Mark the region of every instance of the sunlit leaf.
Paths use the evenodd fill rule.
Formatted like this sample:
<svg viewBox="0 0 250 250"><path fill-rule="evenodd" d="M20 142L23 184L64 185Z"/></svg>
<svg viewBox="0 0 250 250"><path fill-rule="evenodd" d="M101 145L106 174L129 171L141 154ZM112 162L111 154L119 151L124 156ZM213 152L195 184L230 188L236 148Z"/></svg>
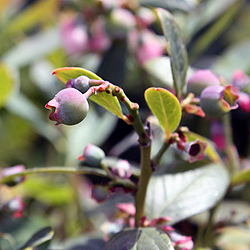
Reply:
<svg viewBox="0 0 250 250"><path fill-rule="evenodd" d="M5 65L0 63L0 90L1 88L0 95L0 107L2 107L8 99L10 96L10 95L16 86L17 78L16 80L15 73L10 68Z"/></svg>
<svg viewBox="0 0 250 250"><path fill-rule="evenodd" d="M148 88L145 92L145 98L148 105L153 114L157 117L164 131L165 131L166 137L168 139L170 138L170 134L177 128L180 122L181 116L181 108L180 104L178 100L172 93L165 89L161 88Z"/></svg>
<svg viewBox="0 0 250 250"><path fill-rule="evenodd" d="M147 227L149 228L144 228L130 229L124 230L119 233L114 235L107 243L103 249L104 250L121 250L125 249L130 250L142 249L163 250L174 250L174 249L169 238L167 234L166 234L160 230L153 228Z"/></svg>
<svg viewBox="0 0 250 250"><path fill-rule="evenodd" d="M156 175L151 177L147 191L145 208L146 214L149 219L167 216L171 217L172 219L171 223L174 224L189 217L212 208L218 201L224 197L230 182L229 173L223 164L210 164L203 167L182 173L174 174Z"/></svg>
<svg viewBox="0 0 250 250"><path fill-rule="evenodd" d="M110 93L109 94L104 91L103 93L98 92L97 95L93 95L89 98L112 113L118 116L119 118L124 119L124 116L122 112L120 104L117 98ZM61 81L65 83L69 80L73 78L76 78L82 75L84 75L90 78L91 79L102 80L101 78L92 72L88 70L76 67L66 67L64 68L60 68L53 71L53 75L54 73Z"/></svg>
<svg viewBox="0 0 250 250"><path fill-rule="evenodd" d="M190 132L187 136L189 141L193 141L197 139L200 139L200 141L207 143L207 147L205 153L206 156L211 160L215 162L220 162L221 160L221 159L212 142L208 139L200 135L193 132Z"/></svg>
<svg viewBox="0 0 250 250"><path fill-rule="evenodd" d="M159 18L163 31L165 37L167 41L167 48L169 55L171 58L171 65L175 91L178 98L181 96L183 88L185 84L186 74L188 66L188 57L186 49L181 32L178 25L175 20L171 13L166 10L157 7L156 12Z"/></svg>
<svg viewBox="0 0 250 250"><path fill-rule="evenodd" d="M54 234L54 231L49 227L45 227L34 234L26 243L23 247L19 248L19 250L26 250L35 249L35 247L38 247L43 244L49 241L53 238ZM46 249L45 247L42 249Z"/></svg>

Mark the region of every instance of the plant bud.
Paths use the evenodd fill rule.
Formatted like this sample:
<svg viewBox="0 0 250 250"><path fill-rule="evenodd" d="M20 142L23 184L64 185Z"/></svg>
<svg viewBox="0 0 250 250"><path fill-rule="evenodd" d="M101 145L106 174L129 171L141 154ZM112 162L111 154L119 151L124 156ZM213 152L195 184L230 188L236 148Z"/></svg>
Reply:
<svg viewBox="0 0 250 250"><path fill-rule="evenodd" d="M190 160L189 160L191 163L196 161L199 160L203 159L205 155L205 152L207 145L208 144L201 141L199 139L195 139L197 140L190 142L186 145L185 150L188 154L190 158Z"/></svg>
<svg viewBox="0 0 250 250"><path fill-rule="evenodd" d="M100 148L94 145L90 144L88 144L85 148L83 154L84 155L79 156L78 159L85 162L88 165L92 167L99 167L101 162L105 157L105 155L104 151Z"/></svg>
<svg viewBox="0 0 250 250"><path fill-rule="evenodd" d="M211 86L220 86L220 81L218 77L209 70L208 69L206 70L198 70L188 79L187 86L187 93L192 93L196 96L200 96L201 93L206 87Z"/></svg>
<svg viewBox="0 0 250 250"><path fill-rule="evenodd" d="M23 172L25 170L25 166L23 165L17 165L15 166L3 169L1 172L1 178L16 174ZM10 187L14 186L24 181L25 180L25 176L18 176L16 177L15 177L11 180L5 183L5 185L9 186Z"/></svg>
<svg viewBox="0 0 250 250"><path fill-rule="evenodd" d="M130 178L131 174L131 167L128 161L126 160L118 160L118 161L111 169L111 170L113 173L121 178Z"/></svg>
<svg viewBox="0 0 250 250"><path fill-rule="evenodd" d="M51 112L49 116L49 120L56 121L56 125L62 124L69 125L74 125L82 121L87 115L89 108L89 106L87 100L83 94L79 91L73 88L67 88L58 92L52 100L48 102L45 106L46 108L51 110Z"/></svg>
<svg viewBox="0 0 250 250"><path fill-rule="evenodd" d="M78 90L82 93L84 93L88 90L90 86L89 85L89 80L91 79L86 76L79 76L79 77L71 79L66 83L66 87L69 88L74 88Z"/></svg>
<svg viewBox="0 0 250 250"><path fill-rule="evenodd" d="M228 86L210 86L204 89L201 94L200 99L200 104L202 109L205 113L207 115L213 117L218 117L222 116L228 112L233 109L235 109L239 106L236 102L238 99L238 95L232 90L232 86L230 85L226 85Z"/></svg>

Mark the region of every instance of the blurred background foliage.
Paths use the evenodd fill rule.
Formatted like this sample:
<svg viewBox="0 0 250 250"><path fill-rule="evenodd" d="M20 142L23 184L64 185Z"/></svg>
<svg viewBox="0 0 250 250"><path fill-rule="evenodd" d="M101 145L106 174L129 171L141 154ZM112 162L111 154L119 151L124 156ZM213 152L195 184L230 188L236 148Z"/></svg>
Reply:
<svg viewBox="0 0 250 250"><path fill-rule="evenodd" d="M136 139L132 136L130 127L92 103L90 112L84 122L72 127L61 126L57 127L48 119L48 111L43 107L64 86L51 74L54 68L70 66L84 67L96 73L106 80L123 87L130 99L139 103L141 107L141 114L145 119L149 114L143 98L143 91L150 86L172 87L172 80L168 57L163 59L155 57L141 64L136 55L136 50L129 48L127 34L117 35L113 33L116 25L109 27L111 9L116 7L115 1L78 0L0 0L0 150L0 168L6 168L20 163L29 168L44 166L75 166L79 164L77 158L82 152L85 146L90 142L103 148L107 155L127 157L131 161L138 162L137 148L135 147ZM143 7L161 7L167 9L174 15L182 32L188 53L190 66L189 74L196 68L202 69L209 68L215 73L222 75L230 83L234 71L240 69L250 75L250 2L242 0L175 0L124 0L125 5L133 10L137 10ZM100 235L98 227L104 221L103 212L108 209L103 205L101 212L93 209L98 205L90 199L90 184L81 179L62 176L54 177L31 177L21 186L10 189L1 186L1 204L18 194L25 197L28 209L21 220L3 217L0 221L0 230L13 235L21 245L36 229L49 224L58 229L57 240L91 230L87 227L96 227L97 235ZM101 49L84 49L72 52L69 47L68 33L63 31L67 18L82 30L86 29L90 32L93 24L99 15L106 26L107 36L97 39L108 39ZM162 34L159 24L155 20L148 28L161 39ZM206 135L205 127L199 128L195 120L189 121L193 131ZM79 224L79 205L85 214L80 214L82 220ZM101 10L102 3L108 6L106 12ZM162 138L158 137L154 145L159 145ZM83 34L78 29L79 37Z"/></svg>

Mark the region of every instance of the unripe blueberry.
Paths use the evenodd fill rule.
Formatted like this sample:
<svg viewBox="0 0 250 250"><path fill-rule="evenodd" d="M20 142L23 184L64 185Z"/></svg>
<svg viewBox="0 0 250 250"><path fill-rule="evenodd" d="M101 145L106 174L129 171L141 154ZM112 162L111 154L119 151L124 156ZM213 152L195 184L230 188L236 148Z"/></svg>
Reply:
<svg viewBox="0 0 250 250"><path fill-rule="evenodd" d="M86 97L79 91L73 88L67 88L58 92L52 100L48 102L45 106L46 108L51 110L51 112L49 116L49 120L56 121L56 125L62 124L69 125L74 125L82 121L86 116L88 112L89 108L89 106Z"/></svg>
<svg viewBox="0 0 250 250"><path fill-rule="evenodd" d="M203 159L205 155L205 152L207 145L208 144L201 141L199 139L195 139L197 140L188 143L185 147L185 151L188 153L190 160L189 160L191 163L196 161L199 160Z"/></svg>
<svg viewBox="0 0 250 250"><path fill-rule="evenodd" d="M198 70L188 79L187 86L187 91L188 93L192 93L196 96L200 96L201 93L206 87L211 86L220 86L220 81L218 77L209 70L208 69L206 70Z"/></svg>
<svg viewBox="0 0 250 250"><path fill-rule="evenodd" d="M101 162L105 157L105 155L104 151L100 148L94 145L90 144L88 144L85 148L83 154L77 158L82 161L83 161L88 165L92 167L99 167Z"/></svg>
<svg viewBox="0 0 250 250"><path fill-rule="evenodd" d="M232 90L232 86L230 85L226 85L228 86L210 86L204 89L201 94L200 99L200 104L202 109L205 113L205 114L210 116L213 117L218 117L222 116L228 112L233 109L235 109L239 106L236 102L238 99L238 95Z"/></svg>
<svg viewBox="0 0 250 250"><path fill-rule="evenodd" d="M121 178L130 178L131 174L131 167L128 161L126 160L122 160L120 159L111 169L112 173L113 173Z"/></svg>
<svg viewBox="0 0 250 250"><path fill-rule="evenodd" d="M78 90L82 93L84 93L88 90L90 86L89 85L89 80L91 79L86 76L79 76L79 77L71 79L66 83L66 87L69 88L74 88Z"/></svg>

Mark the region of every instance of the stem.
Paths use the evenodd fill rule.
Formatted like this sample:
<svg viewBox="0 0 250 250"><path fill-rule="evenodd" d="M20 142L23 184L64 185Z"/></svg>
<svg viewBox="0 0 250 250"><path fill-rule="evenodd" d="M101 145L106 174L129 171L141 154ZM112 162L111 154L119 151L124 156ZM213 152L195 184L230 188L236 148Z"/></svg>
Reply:
<svg viewBox="0 0 250 250"><path fill-rule="evenodd" d="M16 174L6 176L1 178L0 184L3 184L11 180L16 177L26 176L27 175L43 173L48 174L65 174L63 173L70 174L91 174L96 175L107 178L108 177L104 170L99 169L95 169L87 167L82 168L68 167L40 167L42 168L38 168L28 169Z"/></svg>
<svg viewBox="0 0 250 250"><path fill-rule="evenodd" d="M211 245L211 239L213 224L213 220L214 216L217 206L216 206L211 209L210 209L209 213L209 217L208 224L206 228L206 229L203 242L203 246L206 247Z"/></svg>
<svg viewBox="0 0 250 250"><path fill-rule="evenodd" d="M169 142L164 142L162 146L158 152L154 157L153 160L153 164L157 165L159 164L162 157L166 150L169 148L170 144Z"/></svg>
<svg viewBox="0 0 250 250"><path fill-rule="evenodd" d="M151 147L144 147L140 146L141 152L141 175L139 181L138 190L135 197L136 214L135 215L135 226L138 227L140 223L141 218L144 216L144 211L146 192L150 177L153 172L152 170L150 157Z"/></svg>

